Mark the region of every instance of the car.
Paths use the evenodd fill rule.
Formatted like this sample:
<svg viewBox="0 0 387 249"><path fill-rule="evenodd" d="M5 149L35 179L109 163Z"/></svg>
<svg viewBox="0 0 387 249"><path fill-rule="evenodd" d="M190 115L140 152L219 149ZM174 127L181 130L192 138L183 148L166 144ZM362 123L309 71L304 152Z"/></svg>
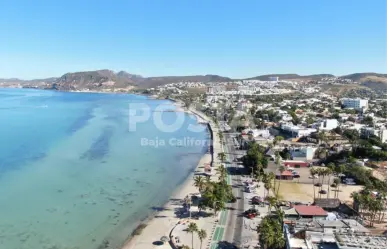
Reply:
<svg viewBox="0 0 387 249"><path fill-rule="evenodd" d="M263 198L259 196L255 196L251 199L251 203L253 204L257 204L258 205L262 203L263 202Z"/></svg>
<svg viewBox="0 0 387 249"><path fill-rule="evenodd" d="M318 175L310 175L309 178L312 179L318 179L319 178Z"/></svg>
<svg viewBox="0 0 387 249"><path fill-rule="evenodd" d="M245 211L244 214L247 218L251 219L255 218L255 217L260 215L259 211L255 209L249 209Z"/></svg>

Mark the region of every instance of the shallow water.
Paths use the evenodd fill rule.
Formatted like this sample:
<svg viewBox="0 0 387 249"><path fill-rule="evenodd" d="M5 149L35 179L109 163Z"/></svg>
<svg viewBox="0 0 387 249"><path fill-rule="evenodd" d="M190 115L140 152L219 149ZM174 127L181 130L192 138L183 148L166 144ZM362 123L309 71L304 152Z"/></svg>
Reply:
<svg viewBox="0 0 387 249"><path fill-rule="evenodd" d="M177 145L176 141L188 137L192 140L203 141L209 138L204 126L200 132L187 131L188 126L196 123L194 117L186 115L182 127L171 133L159 131L152 118L138 125L136 131L129 131L129 103L144 103L154 109L162 104L167 109L175 108L167 101L152 100L142 96L117 94L70 93L21 89L0 89L0 248L9 249L54 249L92 249L108 243L108 248L119 248L138 223L152 212L155 208L164 204L170 194L192 171L208 147L203 143ZM173 123L176 118L176 112L162 112L162 120L169 124ZM144 146L144 138L164 141L166 145L152 146Z"/></svg>

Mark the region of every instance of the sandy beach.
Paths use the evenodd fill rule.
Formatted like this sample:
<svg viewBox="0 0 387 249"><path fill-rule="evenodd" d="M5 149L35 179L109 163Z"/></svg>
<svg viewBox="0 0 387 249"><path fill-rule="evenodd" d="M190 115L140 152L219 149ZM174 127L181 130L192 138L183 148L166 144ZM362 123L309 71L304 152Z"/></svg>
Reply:
<svg viewBox="0 0 387 249"><path fill-rule="evenodd" d="M161 248L171 248L171 246L167 243L163 245L157 245L161 237L165 236L169 237L171 232L179 222L183 223L187 221L187 219L181 219L176 216L176 209L182 207L181 202L188 194L198 193L198 189L194 186L194 182L193 178L196 172L204 172L204 165L210 163L212 156L210 153L206 153L200 160L195 171L191 174L189 176L182 185L177 188L169 200L165 205L161 211L157 212L154 216L150 218L145 227L139 235L135 235L126 242L122 248L123 249L138 249ZM213 132L214 160L213 165L216 166L219 162L216 155L221 151L221 145L217 133L218 131L211 119L210 119L203 114L195 110L190 109L186 111L198 117L198 120L204 120L208 122ZM200 221L202 227L210 229L215 224L215 218L206 218ZM191 240L181 240L185 244L190 246ZM203 241L204 246L208 241ZM211 240L210 236L205 240ZM196 239L195 245L199 243Z"/></svg>

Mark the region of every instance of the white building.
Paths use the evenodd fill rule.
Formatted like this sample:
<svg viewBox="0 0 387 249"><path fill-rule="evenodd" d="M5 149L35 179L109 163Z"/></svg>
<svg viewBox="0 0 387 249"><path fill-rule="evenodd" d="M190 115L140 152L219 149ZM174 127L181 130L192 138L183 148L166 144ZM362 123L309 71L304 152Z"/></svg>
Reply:
<svg viewBox="0 0 387 249"><path fill-rule="evenodd" d="M293 125L292 123L285 123L281 124L281 129L292 134L292 136L297 137L309 136L312 133L317 131L317 129L313 128L307 128Z"/></svg>
<svg viewBox="0 0 387 249"><path fill-rule="evenodd" d="M318 123L317 127L316 128L320 129L318 130L328 131L332 130L338 127L339 125L337 119L325 119Z"/></svg>
<svg viewBox="0 0 387 249"><path fill-rule="evenodd" d="M268 78L269 80L270 81L274 81L276 82L280 79L279 78L278 76L273 77L275 76L272 76Z"/></svg>
<svg viewBox="0 0 387 249"><path fill-rule="evenodd" d="M357 110L361 110L369 108L368 107L368 100L364 99L358 99L360 98L354 99L348 98L344 98L343 100L342 98L342 103L345 108L352 108Z"/></svg>
<svg viewBox="0 0 387 249"><path fill-rule="evenodd" d="M290 148L289 152L291 156L292 160L311 160L313 159L316 148L308 147L303 147L301 148Z"/></svg>
<svg viewBox="0 0 387 249"><path fill-rule="evenodd" d="M387 142L387 129L381 128L383 129L376 129L373 127L362 127L360 130L361 135L364 137L376 136L380 138L381 142L383 143Z"/></svg>
<svg viewBox="0 0 387 249"><path fill-rule="evenodd" d="M225 91L226 89L226 87L222 85L218 85L220 86L216 86L208 87L207 92L207 94L219 94Z"/></svg>

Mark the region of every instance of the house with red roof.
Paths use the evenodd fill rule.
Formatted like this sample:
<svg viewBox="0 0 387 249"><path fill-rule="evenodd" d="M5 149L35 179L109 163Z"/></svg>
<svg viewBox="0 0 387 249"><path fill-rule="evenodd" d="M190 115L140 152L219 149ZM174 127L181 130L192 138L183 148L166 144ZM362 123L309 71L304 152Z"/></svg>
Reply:
<svg viewBox="0 0 387 249"><path fill-rule="evenodd" d="M285 180L293 180L293 175L291 171L287 170L283 171L282 173L278 171L276 174L276 179Z"/></svg>
<svg viewBox="0 0 387 249"><path fill-rule="evenodd" d="M304 205L298 205L294 206L295 211L297 212L300 218L311 219L325 219L328 215L328 214L325 210L318 206L310 205L312 206Z"/></svg>

